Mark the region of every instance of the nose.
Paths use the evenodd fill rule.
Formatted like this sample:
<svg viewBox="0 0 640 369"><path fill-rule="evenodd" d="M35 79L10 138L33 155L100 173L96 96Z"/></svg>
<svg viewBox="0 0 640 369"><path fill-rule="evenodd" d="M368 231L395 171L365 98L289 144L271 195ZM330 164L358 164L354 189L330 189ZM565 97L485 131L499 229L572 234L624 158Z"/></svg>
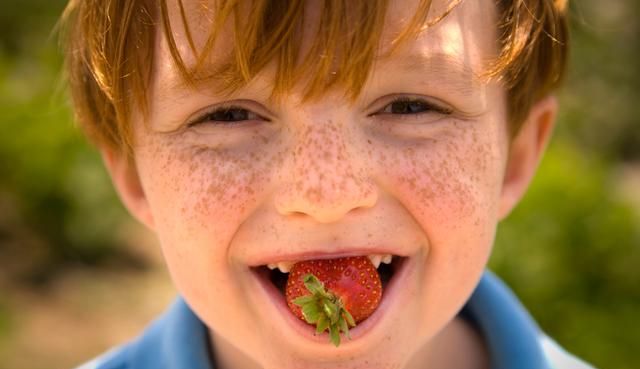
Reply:
<svg viewBox="0 0 640 369"><path fill-rule="evenodd" d="M297 135L294 148L281 173L282 183L275 197L275 205L278 212L286 216L307 216L321 223L337 222L351 212L372 207L376 204L378 197L378 190L368 173L365 156L356 149L347 145L349 135L338 125L330 121L309 126Z"/></svg>

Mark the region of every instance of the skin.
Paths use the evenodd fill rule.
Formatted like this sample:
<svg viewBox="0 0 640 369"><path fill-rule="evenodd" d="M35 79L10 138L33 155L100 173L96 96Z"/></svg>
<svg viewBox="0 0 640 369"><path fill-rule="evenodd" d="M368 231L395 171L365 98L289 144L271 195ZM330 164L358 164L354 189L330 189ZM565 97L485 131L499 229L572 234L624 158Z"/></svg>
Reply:
<svg viewBox="0 0 640 369"><path fill-rule="evenodd" d="M161 34L158 38L148 122L134 116L134 161L105 147L103 157L121 198L132 214L156 233L176 287L211 331L213 347L220 368L487 368L488 360L481 336L456 316L480 279L491 251L496 225L517 203L532 177L552 128L556 110L555 100L549 96L535 104L517 138L508 140L504 88L498 83L469 79L482 71L483 61L495 55L495 18L492 1L466 1L444 20L402 47L397 54L378 62L361 95L354 104L346 103L342 91L332 91L313 101L301 102L303 83L293 88L278 104L269 100L270 68L234 96L224 96L203 88L192 92L171 87L178 77ZM336 349L326 340L302 334L262 291L249 267L276 261L364 254L382 249L408 258L404 284L372 327ZM188 127L193 117L226 101L255 113L249 121L227 125L209 121ZM388 108L398 95L435 102L451 112L430 111L419 114L391 114ZM384 26L383 49L416 4L395 2ZM188 61L187 42L178 29L176 38ZM220 43L221 50L232 41L223 34ZM309 6L309 23L317 10ZM174 21L179 17L176 9L170 9ZM436 0L434 13L443 6Z"/></svg>

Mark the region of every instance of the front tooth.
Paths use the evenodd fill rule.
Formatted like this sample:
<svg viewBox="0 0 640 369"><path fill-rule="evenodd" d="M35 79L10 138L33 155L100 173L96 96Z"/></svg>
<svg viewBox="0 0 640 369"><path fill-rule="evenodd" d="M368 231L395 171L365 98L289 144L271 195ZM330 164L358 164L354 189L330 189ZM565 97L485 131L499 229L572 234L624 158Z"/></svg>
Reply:
<svg viewBox="0 0 640 369"><path fill-rule="evenodd" d="M277 266L278 268L277 264L271 263L273 264L268 264L267 266L270 270L274 270Z"/></svg>
<svg viewBox="0 0 640 369"><path fill-rule="evenodd" d="M278 268L282 273L288 273L291 269L293 265L293 262L280 262L276 264Z"/></svg>
<svg viewBox="0 0 640 369"><path fill-rule="evenodd" d="M370 260L376 269L377 268L378 268L380 264L382 256L380 255L370 255L368 256Z"/></svg>
<svg viewBox="0 0 640 369"><path fill-rule="evenodd" d="M389 264L392 262L392 258L393 258L391 254L384 254L381 259L382 263Z"/></svg>

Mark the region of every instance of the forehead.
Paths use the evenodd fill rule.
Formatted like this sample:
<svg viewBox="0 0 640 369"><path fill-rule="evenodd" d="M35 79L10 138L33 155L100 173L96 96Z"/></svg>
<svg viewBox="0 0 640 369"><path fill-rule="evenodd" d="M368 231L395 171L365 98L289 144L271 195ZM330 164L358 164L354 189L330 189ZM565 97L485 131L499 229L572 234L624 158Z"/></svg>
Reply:
<svg viewBox="0 0 640 369"><path fill-rule="evenodd" d="M373 73L390 69L411 72L428 72L449 77L463 89L471 89L482 83L479 77L497 53L497 32L495 4L490 0L452 2L441 0L432 1L426 23L419 32L394 46L400 34L406 29L420 5L420 0L395 0L388 4L373 66ZM198 0L182 2L182 9L179 1L167 2L167 16L171 29L171 37L175 42L175 48L187 68L195 66L199 53L205 48L210 34L216 23L218 15L206 1ZM157 32L154 66L155 92L164 95L186 90L185 79L178 70L165 32ZM213 72L234 58L234 51L246 41L234 36L234 17L230 16L221 26L212 48L206 56L205 68ZM305 3L300 29L299 60L308 53L318 37L318 26L325 10L319 1L309 1ZM273 59L260 70L260 76L274 76L277 62ZM239 2L238 15L251 14L252 2ZM362 32L356 19L348 32ZM332 54L336 58L350 58L348 51ZM321 53L318 58L327 57ZM447 15L436 22L443 14ZM256 26L247 24L242 27Z"/></svg>

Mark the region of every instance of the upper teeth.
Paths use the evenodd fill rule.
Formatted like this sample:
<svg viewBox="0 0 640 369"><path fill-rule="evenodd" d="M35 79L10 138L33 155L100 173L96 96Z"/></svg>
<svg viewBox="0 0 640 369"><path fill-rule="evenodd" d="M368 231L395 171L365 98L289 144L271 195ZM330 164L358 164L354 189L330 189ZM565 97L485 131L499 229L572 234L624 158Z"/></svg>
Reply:
<svg viewBox="0 0 640 369"><path fill-rule="evenodd" d="M368 255L369 258L374 266L374 267L378 268L380 264L380 263L389 264L390 264L393 258L394 257L390 254L375 254L371 255Z"/></svg>
<svg viewBox="0 0 640 369"><path fill-rule="evenodd" d="M277 268L283 273L288 273L291 269L294 263L295 262L278 262L280 263L271 264L267 264L268 268L272 270L276 268Z"/></svg>
<svg viewBox="0 0 640 369"><path fill-rule="evenodd" d="M390 254L373 254L368 256L375 268L379 267L380 263L389 264L392 262L393 256ZM271 270L272 270L277 268L280 272L284 273L288 273L292 267L296 263L289 261L283 261L285 262L271 263L266 266Z"/></svg>

